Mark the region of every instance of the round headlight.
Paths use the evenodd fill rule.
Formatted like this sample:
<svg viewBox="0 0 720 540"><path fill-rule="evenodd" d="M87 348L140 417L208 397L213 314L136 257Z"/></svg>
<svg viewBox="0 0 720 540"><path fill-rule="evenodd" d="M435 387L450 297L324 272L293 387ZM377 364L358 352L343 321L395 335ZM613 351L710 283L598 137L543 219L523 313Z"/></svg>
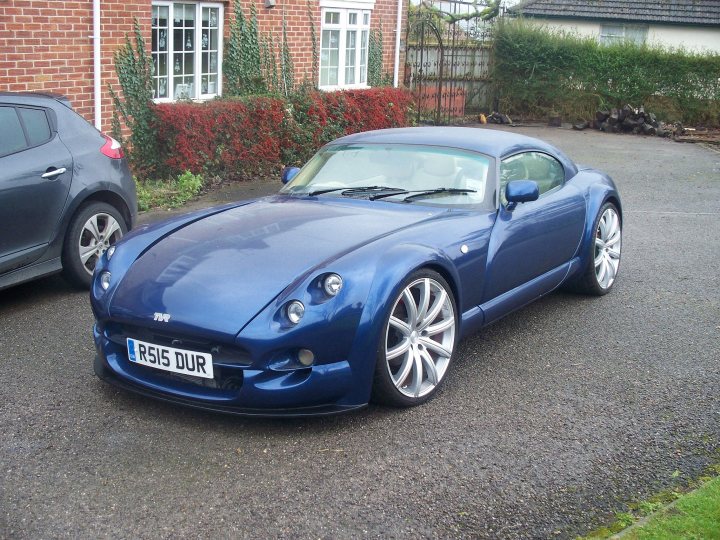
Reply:
<svg viewBox="0 0 720 540"><path fill-rule="evenodd" d="M110 260L114 253L116 248L114 245L111 245L106 251L106 256L108 261Z"/></svg>
<svg viewBox="0 0 720 540"><path fill-rule="evenodd" d="M107 290L109 288L110 284L111 275L110 272L104 272L100 274L100 284L103 290Z"/></svg>
<svg viewBox="0 0 720 540"><path fill-rule="evenodd" d="M323 283L323 287L326 294L330 296L334 296L338 294L342 287L343 281L340 275L336 274L330 274L325 277Z"/></svg>
<svg viewBox="0 0 720 540"><path fill-rule="evenodd" d="M302 302L297 300L293 300L287 304L286 310L287 318L291 323L296 324L301 320L304 315L305 308Z"/></svg>

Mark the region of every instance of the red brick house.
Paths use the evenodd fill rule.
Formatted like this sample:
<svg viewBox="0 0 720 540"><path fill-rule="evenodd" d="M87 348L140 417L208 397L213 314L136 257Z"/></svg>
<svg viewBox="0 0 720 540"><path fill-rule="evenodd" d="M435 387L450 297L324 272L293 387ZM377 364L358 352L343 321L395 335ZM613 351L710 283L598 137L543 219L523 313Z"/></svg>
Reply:
<svg viewBox="0 0 720 540"><path fill-rule="evenodd" d="M114 53L132 31L134 18L138 20L155 63L155 96L158 101L171 101L179 97L209 99L222 94L222 53L234 15L232 1L173 0L0 0L0 91L38 91L60 93L69 97L75 110L102 130L109 130L113 106L107 85L118 86L113 60ZM320 61L317 85L323 89L366 87L369 30L383 27L383 71L393 75L397 86L399 68L404 56L404 31L408 0L257 0L258 21L261 33L272 33L280 43L283 19L286 23L288 43L298 81L313 76L313 62L310 15L316 30ZM250 0L241 0L246 16L250 11Z"/></svg>

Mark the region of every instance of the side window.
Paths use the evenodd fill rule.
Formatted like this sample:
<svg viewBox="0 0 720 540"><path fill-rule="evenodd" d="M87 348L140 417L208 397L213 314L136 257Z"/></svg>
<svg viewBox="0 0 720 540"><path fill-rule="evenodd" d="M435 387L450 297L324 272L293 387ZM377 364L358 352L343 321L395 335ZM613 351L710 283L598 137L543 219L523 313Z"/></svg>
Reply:
<svg viewBox="0 0 720 540"><path fill-rule="evenodd" d="M512 180L532 180L537 182L541 196L545 193L563 184L564 180L564 170L562 166L555 158L540 152L527 152L512 156L502 161L500 167L500 186L501 200L505 205L505 185Z"/></svg>
<svg viewBox="0 0 720 540"><path fill-rule="evenodd" d="M0 106L0 126L4 126L0 131L0 156L2 156L16 152L27 147L25 136L18 116L14 107Z"/></svg>
<svg viewBox="0 0 720 540"><path fill-rule="evenodd" d="M48 141L51 137L51 131L45 111L41 109L18 108L17 111L23 122L27 135L29 146L36 146Z"/></svg>

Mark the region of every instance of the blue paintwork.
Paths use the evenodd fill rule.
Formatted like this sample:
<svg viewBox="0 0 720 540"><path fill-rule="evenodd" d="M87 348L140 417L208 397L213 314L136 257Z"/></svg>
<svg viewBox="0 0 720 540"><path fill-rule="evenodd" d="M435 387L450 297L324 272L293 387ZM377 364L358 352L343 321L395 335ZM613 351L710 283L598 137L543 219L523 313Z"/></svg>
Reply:
<svg viewBox="0 0 720 540"><path fill-rule="evenodd" d="M108 271L112 274L110 288L103 292L96 279L91 292L98 356L94 367L98 375L114 384L161 399L207 409L246 414L321 414L348 410L365 405L369 400L375 362L385 318L405 278L417 268L432 268L441 273L452 287L461 316L460 331L465 336L557 288L586 268L593 239L593 222L602 203L612 199L620 209L620 198L611 179L592 169L580 170L555 148L534 139L501 132L458 128L415 128L372 132L349 136L332 143L373 142L450 146L484 153L498 160L521 151L540 150L556 156L565 166L567 179L563 185L542 195L539 199L489 211L426 204L422 199L409 204L381 199L373 201L330 194L315 196L278 195L206 210L134 231L123 238L110 262L104 257L95 274ZM163 372L128 362L125 343L118 328L139 339L178 339L177 347L214 349L215 387L169 377ZM329 299L321 290L321 278L330 271L342 275L345 284L337 296ZM290 361L301 347L315 352L315 363L311 368L274 369L270 366L299 365ZM283 312L287 302L295 299L305 303L305 315L298 325L289 324ZM155 312L172 314L168 322L152 320Z"/></svg>
<svg viewBox="0 0 720 540"><path fill-rule="evenodd" d="M519 203L535 201L539 198L539 188L537 182L529 180L516 180L508 183L506 187L506 198L509 203ZM516 205L512 205L513 209Z"/></svg>
<svg viewBox="0 0 720 540"><path fill-rule="evenodd" d="M282 173L281 180L283 184L286 184L292 180L299 172L301 168L295 167L285 167Z"/></svg>

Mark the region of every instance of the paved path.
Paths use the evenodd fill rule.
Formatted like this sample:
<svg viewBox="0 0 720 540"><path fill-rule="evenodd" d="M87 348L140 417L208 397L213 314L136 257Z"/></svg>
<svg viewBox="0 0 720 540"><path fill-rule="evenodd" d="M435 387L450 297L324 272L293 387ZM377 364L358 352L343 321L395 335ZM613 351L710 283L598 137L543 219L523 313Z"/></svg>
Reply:
<svg viewBox="0 0 720 540"><path fill-rule="evenodd" d="M572 538L624 507L624 503L698 475L720 445L720 154L704 148L659 139L539 128L519 128L557 144L576 160L602 168L618 180L626 213L622 271L613 293L598 300L556 293L464 341L441 395L420 408L404 411L372 407L358 413L334 418L284 421L234 418L189 411L117 391L93 377L92 316L86 294L72 292L58 276L0 292L0 537L170 538L189 537L307 538L424 537Z"/></svg>

